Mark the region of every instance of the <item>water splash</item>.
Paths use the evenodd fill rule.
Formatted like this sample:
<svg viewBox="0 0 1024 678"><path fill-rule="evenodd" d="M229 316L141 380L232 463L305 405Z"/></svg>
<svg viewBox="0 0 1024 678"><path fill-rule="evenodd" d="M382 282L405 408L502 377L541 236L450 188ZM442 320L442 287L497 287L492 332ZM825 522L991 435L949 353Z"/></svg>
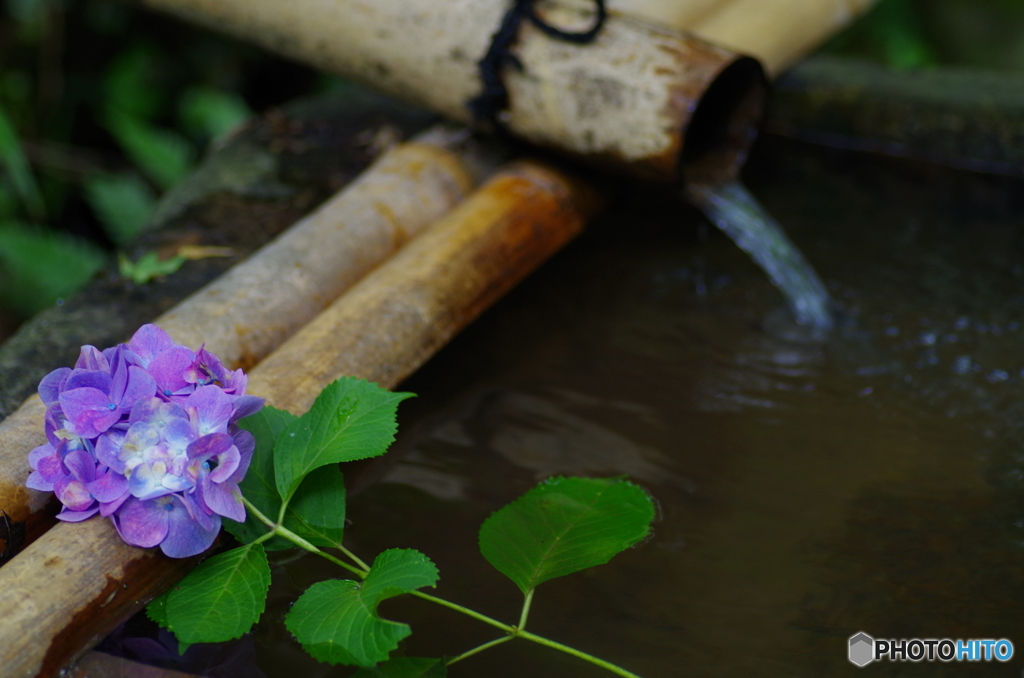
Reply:
<svg viewBox="0 0 1024 678"><path fill-rule="evenodd" d="M723 231L763 269L773 283L783 294L798 323L825 332L833 327L830 297L820 278L777 223L764 209L747 189L737 181L712 186L699 184L687 186L686 196L707 215L710 220Z"/></svg>

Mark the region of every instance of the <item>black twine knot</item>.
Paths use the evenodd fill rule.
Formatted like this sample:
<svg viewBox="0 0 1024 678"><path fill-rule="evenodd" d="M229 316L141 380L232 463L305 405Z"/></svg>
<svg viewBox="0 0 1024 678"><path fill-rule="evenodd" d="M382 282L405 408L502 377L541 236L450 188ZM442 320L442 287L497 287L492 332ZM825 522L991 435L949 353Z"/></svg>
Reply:
<svg viewBox="0 0 1024 678"><path fill-rule="evenodd" d="M534 6L535 0L513 0L513 4L504 16L498 29L493 35L489 49L478 63L478 68L482 85L481 93L469 101L468 105L475 121L489 123L498 128L498 116L508 105L508 93L500 73L505 65L522 72L522 64L516 56L511 53L511 48L518 36L522 20L526 18L548 36L568 42L586 45L594 40L602 28L607 16L605 0L594 0L597 12L595 24L584 32L567 32L547 23L537 15Z"/></svg>

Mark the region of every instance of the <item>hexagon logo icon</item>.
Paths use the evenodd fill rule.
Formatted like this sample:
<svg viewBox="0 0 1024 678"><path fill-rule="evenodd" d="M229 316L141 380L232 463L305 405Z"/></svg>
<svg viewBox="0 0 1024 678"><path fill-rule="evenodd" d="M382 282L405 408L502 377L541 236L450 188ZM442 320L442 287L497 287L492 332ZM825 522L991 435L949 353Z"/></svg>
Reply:
<svg viewBox="0 0 1024 678"><path fill-rule="evenodd" d="M849 661L859 667L863 667L873 661L874 638L865 633L860 632L849 638Z"/></svg>

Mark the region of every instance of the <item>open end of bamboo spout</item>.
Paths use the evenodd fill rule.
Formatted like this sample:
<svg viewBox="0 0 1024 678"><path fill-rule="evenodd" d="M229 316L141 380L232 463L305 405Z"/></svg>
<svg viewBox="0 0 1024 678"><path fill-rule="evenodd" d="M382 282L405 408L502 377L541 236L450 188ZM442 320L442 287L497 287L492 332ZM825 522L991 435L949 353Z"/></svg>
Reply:
<svg viewBox="0 0 1024 678"><path fill-rule="evenodd" d="M685 184L720 185L736 179L759 129L767 94L767 80L759 61L742 56L731 63L715 78L702 97L684 132L684 142L681 157L681 178Z"/></svg>

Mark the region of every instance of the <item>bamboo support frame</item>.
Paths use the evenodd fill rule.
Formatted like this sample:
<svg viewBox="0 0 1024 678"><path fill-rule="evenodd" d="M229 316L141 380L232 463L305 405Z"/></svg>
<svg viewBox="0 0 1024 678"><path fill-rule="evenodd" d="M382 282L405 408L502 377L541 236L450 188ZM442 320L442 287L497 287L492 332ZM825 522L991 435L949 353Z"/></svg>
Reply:
<svg viewBox="0 0 1024 678"><path fill-rule="evenodd" d="M644 178L671 183L681 178L685 137L707 137L730 145L727 162L733 171L741 165L759 119L764 83L760 66L753 60L680 33L621 15L609 17L595 41L581 46L549 37L528 21L522 25L514 51L523 69L503 68L503 78L509 93L509 106L501 121L506 129L525 140ZM478 64L510 4L505 0L139 0L143 4L234 35L355 80L463 123L471 121L467 102L481 92ZM538 5L548 22L571 32L587 28L593 21L593 5L580 8L544 2ZM715 114L696 124L693 116L709 89L716 94ZM738 134L722 134L726 128L743 130Z"/></svg>
<svg viewBox="0 0 1024 678"><path fill-rule="evenodd" d="M472 188L473 178L457 154L442 147L451 142L450 136L437 131L426 138L436 143L410 142L387 152L352 184L251 257L156 320L181 343L197 348L203 343L227 365L248 367L256 363L410 238L453 207ZM0 507L14 524L24 522L28 542L52 525L52 518L45 510L53 495L30 490L24 484L30 470L26 456L33 448L46 442L43 427L45 408L38 396L33 396L0 424Z"/></svg>
<svg viewBox="0 0 1024 678"><path fill-rule="evenodd" d="M487 306L577 234L600 205L590 188L550 168L523 162L499 174L361 282L251 372L250 386L276 405L304 409L322 387L345 372L392 387ZM195 561L166 559L157 549L140 549L124 545L108 520L90 519L82 523L59 523L0 570L0 666L10 678L53 675L186 572Z"/></svg>

